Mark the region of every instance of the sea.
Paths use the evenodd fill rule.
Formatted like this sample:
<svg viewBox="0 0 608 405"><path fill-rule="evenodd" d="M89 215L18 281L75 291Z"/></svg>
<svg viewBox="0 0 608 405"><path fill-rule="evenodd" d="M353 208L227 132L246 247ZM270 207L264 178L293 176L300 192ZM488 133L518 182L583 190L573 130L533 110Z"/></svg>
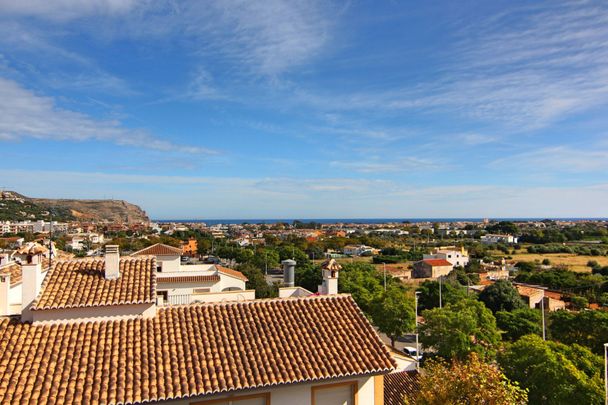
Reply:
<svg viewBox="0 0 608 405"><path fill-rule="evenodd" d="M485 218L285 218L283 219L155 219L154 222L163 223L204 223L208 225L227 224L225 225L259 224L292 223L295 221L299 221L307 223L312 222L323 224L347 223L350 224L377 224L400 223L418 223L439 222L443 223L452 222L483 222ZM510 218L507 217L503 218L488 218L494 221L536 221L549 220L572 221L608 221L608 218L586 218L582 217L576 218L533 218L517 217Z"/></svg>

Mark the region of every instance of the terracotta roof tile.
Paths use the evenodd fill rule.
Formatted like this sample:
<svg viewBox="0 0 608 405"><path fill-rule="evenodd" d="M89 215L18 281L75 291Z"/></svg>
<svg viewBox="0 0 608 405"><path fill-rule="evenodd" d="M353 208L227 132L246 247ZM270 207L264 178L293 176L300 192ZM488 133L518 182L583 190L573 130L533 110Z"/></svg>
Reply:
<svg viewBox="0 0 608 405"><path fill-rule="evenodd" d="M310 298L261 300L235 303L197 304L160 309L154 318L35 325L8 318L0 319L0 403L132 403L182 398L236 390L386 372L394 369L394 362L376 333L350 296L339 295Z"/></svg>
<svg viewBox="0 0 608 405"><path fill-rule="evenodd" d="M14 262L0 267L0 274L5 275L7 274L11 276L10 282L11 286L13 286L22 282L22 266L18 263ZM44 271L48 270L49 264L49 260L43 257L42 262L42 270Z"/></svg>
<svg viewBox="0 0 608 405"><path fill-rule="evenodd" d="M161 256L165 255L166 256L173 256L182 254L182 249L159 243L158 243L133 253L131 256L140 256L144 255Z"/></svg>
<svg viewBox="0 0 608 405"><path fill-rule="evenodd" d="M214 266L217 268L220 273L224 274L240 279L244 281L248 281L248 279L242 272L228 268L222 266L216 265Z"/></svg>
<svg viewBox="0 0 608 405"><path fill-rule="evenodd" d="M425 259L422 261L432 266L452 266L452 263L444 259Z"/></svg>
<svg viewBox="0 0 608 405"><path fill-rule="evenodd" d="M145 258L125 258L120 260L120 275L118 279L110 280L105 278L105 264L104 259L59 261L54 265L45 278L39 295L32 308L33 310L99 306L142 303L154 303L156 298L156 259L151 257Z"/></svg>
<svg viewBox="0 0 608 405"><path fill-rule="evenodd" d="M408 398L408 403L413 403L413 401L416 397L419 390L419 372L415 371L404 371L387 374L384 377L384 405L404 405L404 398Z"/></svg>
<svg viewBox="0 0 608 405"><path fill-rule="evenodd" d="M194 275L196 276L189 275L185 275L165 277L157 277L157 283L162 283L185 282L216 282L220 281L220 276L216 274L212 274L208 275Z"/></svg>

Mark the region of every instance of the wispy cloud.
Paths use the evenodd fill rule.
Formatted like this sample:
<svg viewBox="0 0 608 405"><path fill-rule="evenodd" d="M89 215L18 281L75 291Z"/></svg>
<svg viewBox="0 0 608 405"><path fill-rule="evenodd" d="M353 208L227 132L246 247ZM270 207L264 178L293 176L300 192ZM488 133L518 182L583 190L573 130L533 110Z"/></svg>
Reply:
<svg viewBox="0 0 608 405"><path fill-rule="evenodd" d="M331 111L365 110L390 111L408 110L433 114L446 112L470 119L500 124L518 132L543 128L564 117L608 102L608 4L604 2L548 2L541 6L521 8L513 7L509 11L490 18L487 24L476 24L461 30L458 40L442 58L442 63L434 81L422 81L415 85L393 89L343 93L316 91L304 87L293 90L295 99L301 103Z"/></svg>
<svg viewBox="0 0 608 405"><path fill-rule="evenodd" d="M65 109L58 106L53 98L38 95L15 82L7 79L0 78L0 132L3 140L14 140L24 137L59 140L74 141L94 140L111 142L119 145L143 148L162 151L171 151L192 154L216 154L213 150L197 146L179 145L153 136L141 129L131 129L126 127L119 121L105 121L96 119L82 113Z"/></svg>
<svg viewBox="0 0 608 405"><path fill-rule="evenodd" d="M447 186L419 187L387 181L337 178L312 178L308 179L288 178L195 177L122 174L118 173L24 170L6 169L3 186L14 189L27 195L41 197L110 198L126 199L139 204L155 218L173 218L177 215L195 218L205 217L212 218L350 218L363 217L392 218L450 217L552 217L605 216L605 207L596 202L608 200L608 184L602 183L577 187L556 186L537 187L458 184ZM247 201L244 205L235 195L247 195ZM59 188L56 181L57 177L63 179ZM158 194L158 186L163 187L164 193ZM189 198L182 198L186 190Z"/></svg>
<svg viewBox="0 0 608 405"><path fill-rule="evenodd" d="M499 159L492 162L490 166L494 168L509 168L512 170L521 170L529 172L564 173L577 173L600 172L608 173L608 149L580 149L564 146L552 146Z"/></svg>
<svg viewBox="0 0 608 405"><path fill-rule="evenodd" d="M118 15L132 10L137 4L144 2L137 0L59 0L51 2L43 0L13 1L9 0L0 0L0 13L4 15L34 17L62 21L93 15Z"/></svg>
<svg viewBox="0 0 608 405"><path fill-rule="evenodd" d="M330 166L351 170L362 173L400 172L421 171L429 171L437 170L445 166L444 165L430 160L414 157L407 157L399 159L381 159L345 161L334 161L330 162Z"/></svg>

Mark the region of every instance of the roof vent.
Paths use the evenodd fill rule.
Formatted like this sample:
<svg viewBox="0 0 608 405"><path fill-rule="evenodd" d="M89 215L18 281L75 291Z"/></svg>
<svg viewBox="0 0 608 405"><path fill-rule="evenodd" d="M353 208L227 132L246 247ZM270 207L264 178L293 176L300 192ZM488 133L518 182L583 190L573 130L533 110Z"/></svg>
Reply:
<svg viewBox="0 0 608 405"><path fill-rule="evenodd" d="M294 287L295 283L295 271L296 261L289 259L282 261L283 269L283 283L285 287Z"/></svg>

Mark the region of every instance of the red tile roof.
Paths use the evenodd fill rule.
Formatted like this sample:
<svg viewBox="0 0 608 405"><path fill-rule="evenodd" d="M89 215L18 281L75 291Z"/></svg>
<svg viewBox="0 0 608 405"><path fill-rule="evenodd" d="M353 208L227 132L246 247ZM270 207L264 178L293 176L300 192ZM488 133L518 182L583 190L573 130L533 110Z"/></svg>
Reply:
<svg viewBox="0 0 608 405"><path fill-rule="evenodd" d="M39 295L32 308L34 310L101 306L125 304L154 303L156 299L156 258L124 258L120 260L120 277L113 280L105 279L105 261L97 259L93 260L73 260L56 262L45 278Z"/></svg>
<svg viewBox="0 0 608 405"><path fill-rule="evenodd" d="M136 403L184 398L216 393L387 372L394 369L395 364L373 328L350 296L339 295L310 298L260 300L255 301L207 304L196 304L159 309L155 317L147 318L32 325L13 318L0 318L0 403L74 404L121 403Z"/></svg>
<svg viewBox="0 0 608 405"><path fill-rule="evenodd" d="M226 275L234 277L240 279L244 281L248 281L248 279L242 272L228 268L222 266L216 265L215 266L218 270L218 272Z"/></svg>
<svg viewBox="0 0 608 405"><path fill-rule="evenodd" d="M182 254L182 249L160 243L158 243L133 253L131 256L151 255L156 256L173 256Z"/></svg>
<svg viewBox="0 0 608 405"><path fill-rule="evenodd" d="M444 259L425 259L422 261L434 267L441 266L452 266L452 263Z"/></svg>
<svg viewBox="0 0 608 405"><path fill-rule="evenodd" d="M387 374L384 377L384 405L404 405L404 398L408 399L408 403L413 403L419 391L419 372L415 371L404 371Z"/></svg>

